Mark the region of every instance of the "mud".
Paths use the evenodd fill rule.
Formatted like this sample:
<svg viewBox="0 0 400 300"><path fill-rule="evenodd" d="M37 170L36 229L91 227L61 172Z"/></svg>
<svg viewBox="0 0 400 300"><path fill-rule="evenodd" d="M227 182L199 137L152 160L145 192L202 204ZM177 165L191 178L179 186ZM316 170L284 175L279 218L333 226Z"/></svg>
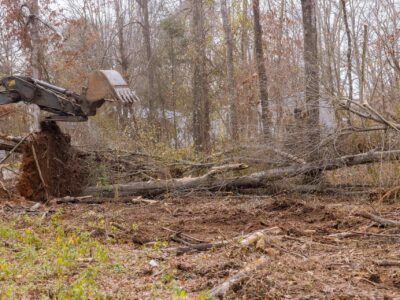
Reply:
<svg viewBox="0 0 400 300"><path fill-rule="evenodd" d="M41 132L38 133L28 142L23 151L23 157L20 169L20 176L17 185L17 189L20 194L28 200L39 202L44 202L54 197L72 196L79 195L83 189L87 184L87 179L89 173L84 161L78 156L78 151L71 146L71 140L69 135L63 133L55 122L41 122Z"/></svg>

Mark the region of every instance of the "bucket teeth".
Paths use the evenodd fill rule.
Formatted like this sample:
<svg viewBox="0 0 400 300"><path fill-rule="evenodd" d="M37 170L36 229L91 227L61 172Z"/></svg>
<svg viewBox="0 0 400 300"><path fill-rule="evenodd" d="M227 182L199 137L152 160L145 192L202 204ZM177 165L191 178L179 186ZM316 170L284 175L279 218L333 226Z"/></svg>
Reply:
<svg viewBox="0 0 400 300"><path fill-rule="evenodd" d="M133 103L137 101L138 99L136 95L128 88L116 88L116 92L120 101L124 103Z"/></svg>
<svg viewBox="0 0 400 300"><path fill-rule="evenodd" d="M125 103L133 103L137 101L138 99L138 98L133 91L132 91L128 88L118 88L116 90L119 100Z"/></svg>

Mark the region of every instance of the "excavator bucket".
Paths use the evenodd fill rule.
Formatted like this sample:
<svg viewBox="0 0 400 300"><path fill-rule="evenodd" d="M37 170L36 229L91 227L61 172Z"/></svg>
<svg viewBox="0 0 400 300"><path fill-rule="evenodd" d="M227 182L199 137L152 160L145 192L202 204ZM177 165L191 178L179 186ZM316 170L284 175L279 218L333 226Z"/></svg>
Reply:
<svg viewBox="0 0 400 300"><path fill-rule="evenodd" d="M112 70L99 70L91 73L88 78L88 82L86 94L86 100L94 106L96 102L104 100L103 99L111 101L119 101L123 103L130 104L135 102L139 100L135 93L130 89L128 85L119 72Z"/></svg>

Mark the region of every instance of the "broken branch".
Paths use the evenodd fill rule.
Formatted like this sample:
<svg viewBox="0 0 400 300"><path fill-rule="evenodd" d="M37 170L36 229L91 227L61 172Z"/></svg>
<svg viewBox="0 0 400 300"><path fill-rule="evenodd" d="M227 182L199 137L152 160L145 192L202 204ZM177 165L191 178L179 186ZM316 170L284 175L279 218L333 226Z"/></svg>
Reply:
<svg viewBox="0 0 400 300"><path fill-rule="evenodd" d="M400 225L400 221L397 221L384 218L381 217L367 212L357 212L353 214L355 215L353 216L357 216L365 218L373 221L377 223L386 227L394 226L395 227L399 227Z"/></svg>

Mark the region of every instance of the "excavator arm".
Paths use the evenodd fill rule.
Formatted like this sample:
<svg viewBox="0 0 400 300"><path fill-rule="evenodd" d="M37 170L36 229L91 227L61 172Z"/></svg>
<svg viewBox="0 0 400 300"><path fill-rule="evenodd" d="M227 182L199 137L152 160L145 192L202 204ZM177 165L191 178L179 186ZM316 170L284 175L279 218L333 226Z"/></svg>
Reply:
<svg viewBox="0 0 400 300"><path fill-rule="evenodd" d="M16 102L14 100L8 91L4 91L6 92L0 92L0 105L8 104Z"/></svg>
<svg viewBox="0 0 400 300"><path fill-rule="evenodd" d="M87 87L83 90L86 91L81 95L63 88L51 84L44 81L37 80L29 77L17 76L11 76L3 78L0 83L4 87L5 91L0 92L0 105L21 102L29 103L38 105L41 110L48 111L54 115L46 118L47 120L72 122L87 121L88 117L96 114L97 109L103 105L107 100L112 101L119 101L125 103L133 103L138 99L135 94L131 91L122 77L118 72L110 70L104 71L96 71L90 74Z"/></svg>

